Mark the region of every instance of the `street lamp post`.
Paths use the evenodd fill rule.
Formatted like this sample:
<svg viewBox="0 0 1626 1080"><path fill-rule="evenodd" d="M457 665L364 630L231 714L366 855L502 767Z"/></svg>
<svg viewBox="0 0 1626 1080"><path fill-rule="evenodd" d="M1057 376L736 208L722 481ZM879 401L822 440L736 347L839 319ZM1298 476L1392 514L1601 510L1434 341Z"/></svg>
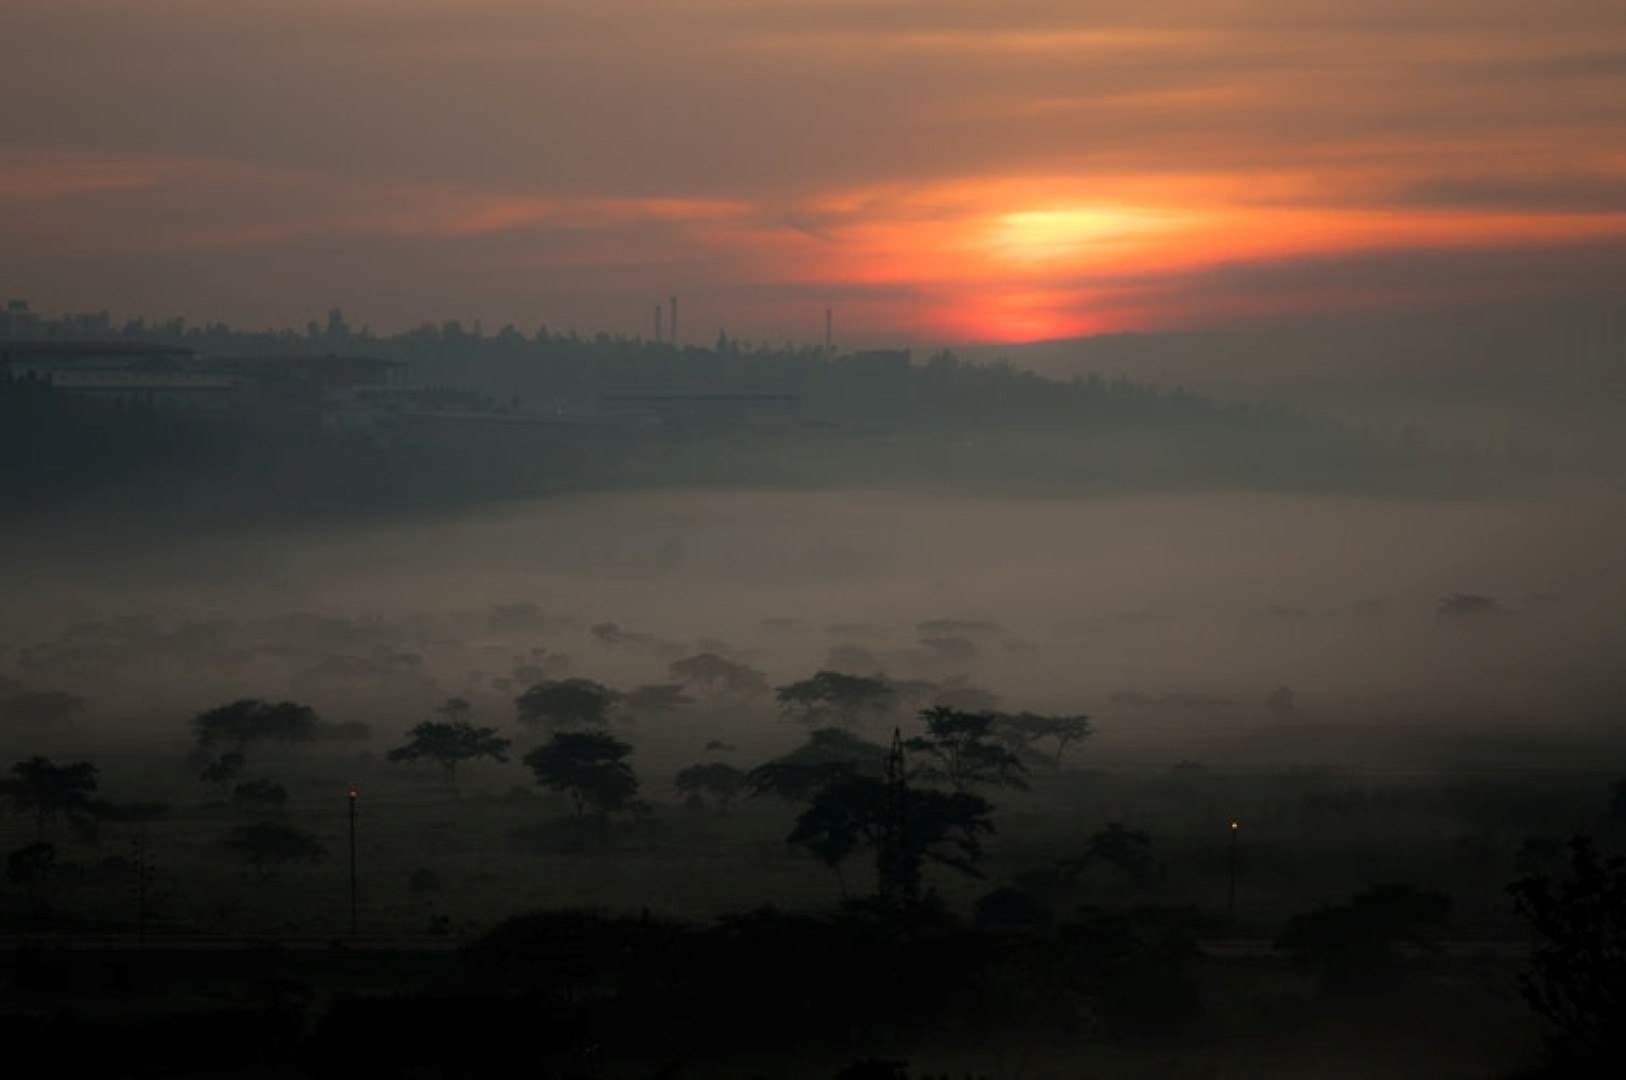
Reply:
<svg viewBox="0 0 1626 1080"><path fill-rule="evenodd" d="M1228 919L1229 923L1234 933L1236 922L1236 896L1238 864L1239 821L1231 820L1229 824L1230 834L1228 907Z"/></svg>
<svg viewBox="0 0 1626 1080"><path fill-rule="evenodd" d="M358 903L357 844L357 806L359 790L357 785L352 784L347 792L349 828L349 889L350 911L350 934L353 938L358 935Z"/></svg>

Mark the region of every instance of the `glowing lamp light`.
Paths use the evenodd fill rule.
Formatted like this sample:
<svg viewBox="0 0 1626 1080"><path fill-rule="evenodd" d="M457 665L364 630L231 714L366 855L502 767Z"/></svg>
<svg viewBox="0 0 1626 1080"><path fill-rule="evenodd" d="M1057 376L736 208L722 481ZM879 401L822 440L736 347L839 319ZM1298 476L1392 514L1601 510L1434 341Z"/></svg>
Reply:
<svg viewBox="0 0 1626 1080"><path fill-rule="evenodd" d="M356 785L351 785L348 790L347 795L349 800L354 801L359 797L359 787Z"/></svg>
<svg viewBox="0 0 1626 1080"><path fill-rule="evenodd" d="M1234 832L1239 829L1239 822L1233 819L1229 824L1229 828Z"/></svg>

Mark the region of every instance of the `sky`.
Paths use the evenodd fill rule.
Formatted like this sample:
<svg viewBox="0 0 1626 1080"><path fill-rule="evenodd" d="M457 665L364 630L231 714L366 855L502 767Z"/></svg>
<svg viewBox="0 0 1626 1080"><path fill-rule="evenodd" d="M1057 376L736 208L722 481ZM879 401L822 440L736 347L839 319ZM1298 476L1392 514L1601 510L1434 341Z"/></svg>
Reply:
<svg viewBox="0 0 1626 1080"><path fill-rule="evenodd" d="M1030 341L1116 331L1185 330L1363 311L1538 303L1626 293L1626 5L1614 0L1110 0L323 0L3 0L0 24L0 297L27 297L35 308L298 326L334 307L382 332L443 320L652 335L654 306L678 294L683 338L818 342L830 307L843 345Z"/></svg>

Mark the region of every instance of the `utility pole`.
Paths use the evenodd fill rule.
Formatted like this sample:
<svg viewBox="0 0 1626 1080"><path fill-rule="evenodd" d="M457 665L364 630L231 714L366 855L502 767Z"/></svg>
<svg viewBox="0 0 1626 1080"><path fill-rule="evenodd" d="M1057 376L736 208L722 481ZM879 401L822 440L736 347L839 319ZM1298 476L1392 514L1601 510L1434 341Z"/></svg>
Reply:
<svg viewBox="0 0 1626 1080"><path fill-rule="evenodd" d="M908 794L903 743L900 730L896 729L885 762L886 805L878 856L880 885L883 898L899 906L915 901L918 896L918 868L909 849L907 813Z"/></svg>
<svg viewBox="0 0 1626 1080"><path fill-rule="evenodd" d="M357 805L359 794L358 786L352 783L347 792L349 828L349 891L350 913L350 936L355 937L359 934L358 911L357 835Z"/></svg>

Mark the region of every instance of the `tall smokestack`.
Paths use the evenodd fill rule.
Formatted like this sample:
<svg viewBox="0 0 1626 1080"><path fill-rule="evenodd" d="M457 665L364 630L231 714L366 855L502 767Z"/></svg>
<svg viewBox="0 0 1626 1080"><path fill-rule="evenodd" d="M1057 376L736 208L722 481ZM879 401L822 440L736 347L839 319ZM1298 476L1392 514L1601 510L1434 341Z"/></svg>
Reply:
<svg viewBox="0 0 1626 1080"><path fill-rule="evenodd" d="M662 320L663 312L662 305L657 302L654 306L654 344L659 345L662 339Z"/></svg>
<svg viewBox="0 0 1626 1080"><path fill-rule="evenodd" d="M670 297L670 338L671 342L675 347L678 343L678 298L675 294Z"/></svg>

